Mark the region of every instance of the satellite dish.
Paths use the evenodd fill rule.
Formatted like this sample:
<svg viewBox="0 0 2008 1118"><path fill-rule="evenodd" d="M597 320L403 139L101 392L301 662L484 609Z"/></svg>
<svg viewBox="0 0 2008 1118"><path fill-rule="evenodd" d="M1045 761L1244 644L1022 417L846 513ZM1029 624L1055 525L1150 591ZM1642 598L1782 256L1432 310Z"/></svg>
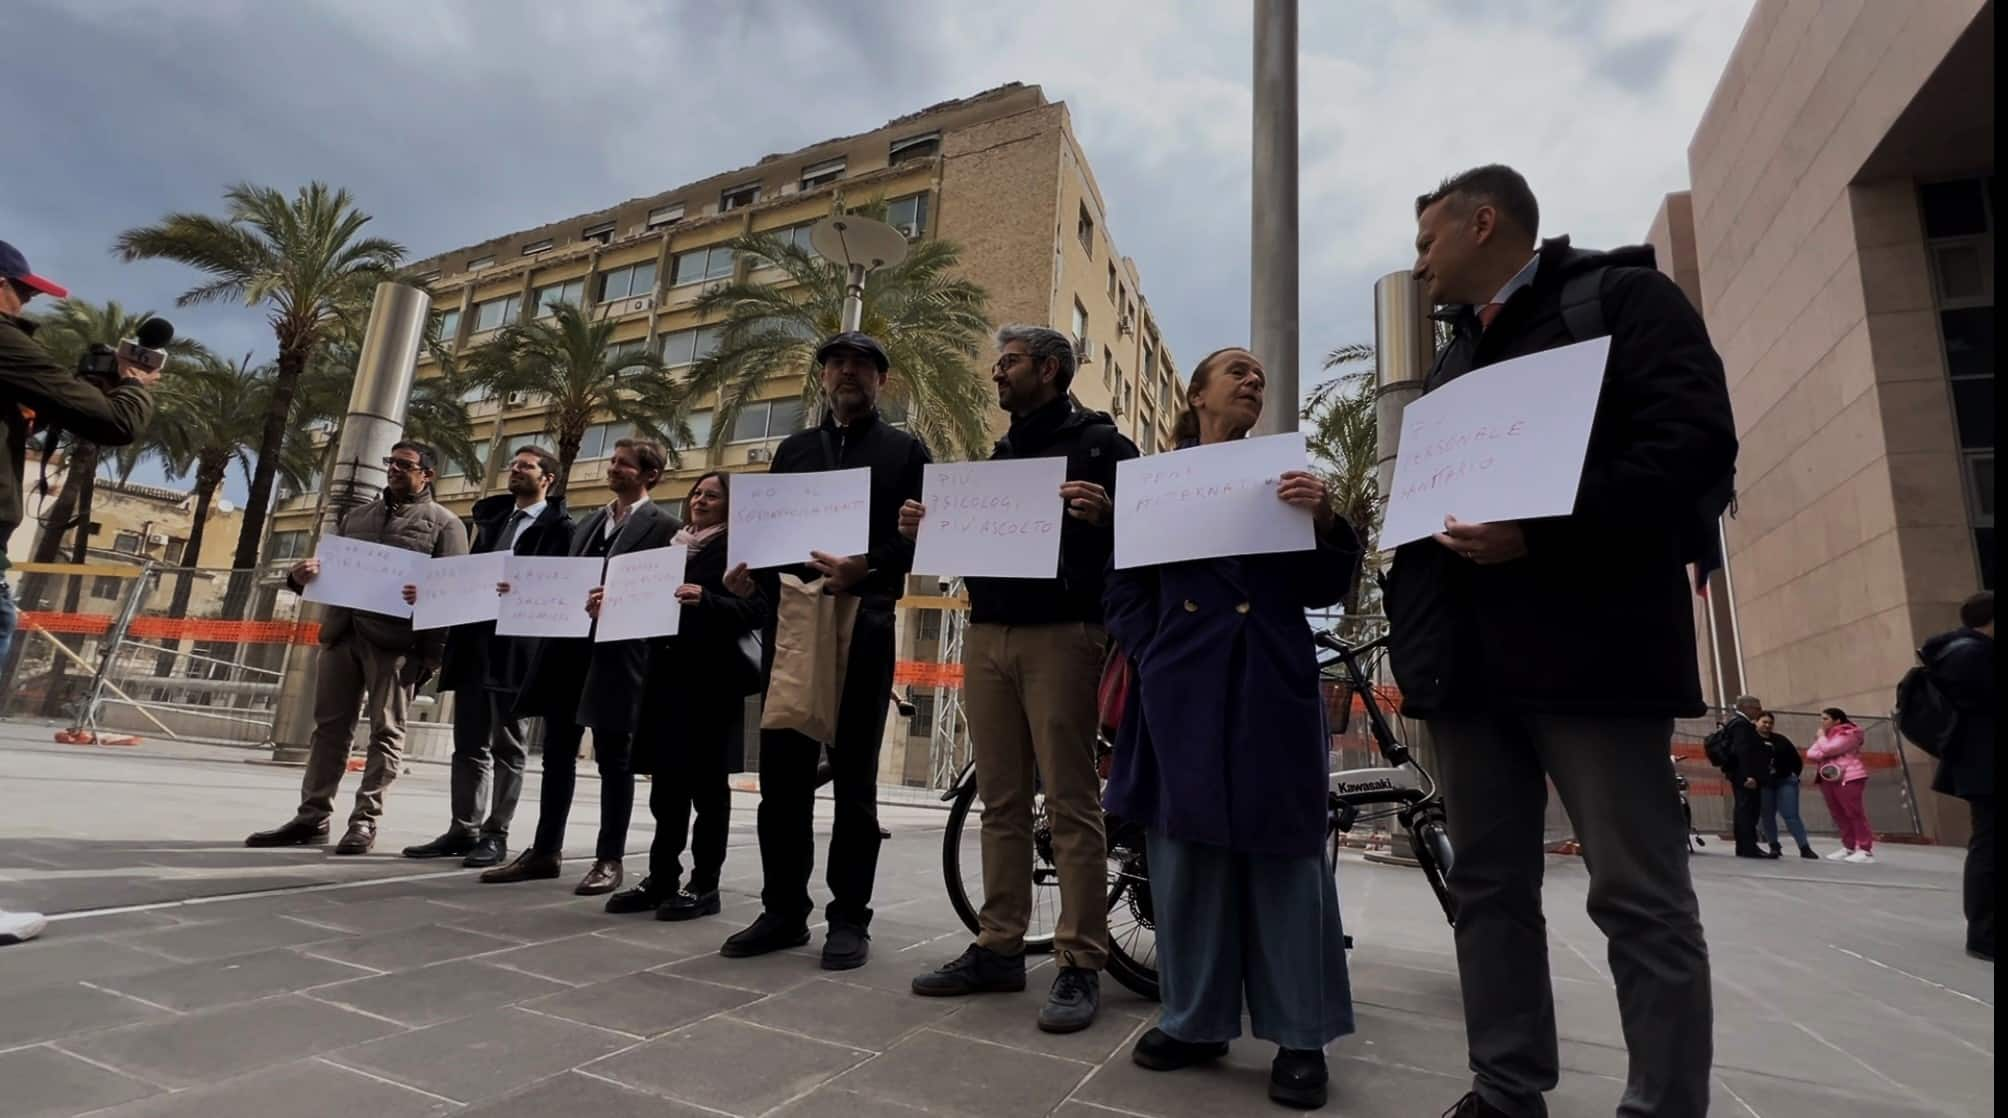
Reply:
<svg viewBox="0 0 2008 1118"><path fill-rule="evenodd" d="M886 223L855 215L840 215L828 218L816 224L810 234L811 245L823 258L849 266L862 266L867 272L899 263L908 253L908 241L901 232Z"/></svg>

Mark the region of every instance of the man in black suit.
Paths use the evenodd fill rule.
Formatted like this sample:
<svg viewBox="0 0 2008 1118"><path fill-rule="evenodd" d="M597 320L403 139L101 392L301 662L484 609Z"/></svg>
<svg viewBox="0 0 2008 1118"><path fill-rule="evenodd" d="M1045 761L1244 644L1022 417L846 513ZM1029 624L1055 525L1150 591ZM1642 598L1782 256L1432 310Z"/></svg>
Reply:
<svg viewBox="0 0 2008 1118"><path fill-rule="evenodd" d="M601 778L601 823L593 865L575 890L580 896L610 893L621 885L625 838L632 812L634 784L630 749L636 714L646 679L649 641L638 640L598 643L591 633L581 638L541 641L514 712L543 717L543 777L538 825L532 847L506 865L483 872L484 883L507 883L559 877L563 842L576 780L577 754L586 728L594 730L594 756ZM604 560L635 551L667 546L680 524L648 498L667 465L663 448L652 442L624 438L617 442L605 476L614 499L587 517L574 532L569 554Z"/></svg>
<svg viewBox="0 0 2008 1118"><path fill-rule="evenodd" d="M1729 764L1725 770L1734 790L1733 824L1736 856L1748 858L1776 858L1759 841L1762 790L1772 774L1770 748L1757 729L1756 719L1763 714L1763 706L1755 696L1745 695L1735 699L1734 709L1724 727Z"/></svg>
<svg viewBox="0 0 2008 1118"><path fill-rule="evenodd" d="M520 795L527 752L523 721L512 712L537 642L531 637L497 637L493 620L454 627L448 634L438 690L457 692L451 783L451 823L447 831L433 841L405 848L404 855L411 858L461 857L468 868L497 867L507 858L507 835ZM541 446L519 447L509 465L507 492L478 500L471 509L475 528L474 555L502 550L525 556L563 556L569 551L574 525L562 497L549 496L560 466L557 458ZM417 587L405 586L406 601L417 603Z"/></svg>

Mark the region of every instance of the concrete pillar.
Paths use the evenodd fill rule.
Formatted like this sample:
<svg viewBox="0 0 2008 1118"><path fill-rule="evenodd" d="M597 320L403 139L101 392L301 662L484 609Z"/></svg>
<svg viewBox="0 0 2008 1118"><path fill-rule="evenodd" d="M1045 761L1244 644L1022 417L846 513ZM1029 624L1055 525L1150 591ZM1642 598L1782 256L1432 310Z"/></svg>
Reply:
<svg viewBox="0 0 2008 1118"><path fill-rule="evenodd" d="M1299 293L1297 0L1254 0L1251 255L1251 348L1265 366L1267 404L1254 432L1259 435L1298 430L1299 413Z"/></svg>

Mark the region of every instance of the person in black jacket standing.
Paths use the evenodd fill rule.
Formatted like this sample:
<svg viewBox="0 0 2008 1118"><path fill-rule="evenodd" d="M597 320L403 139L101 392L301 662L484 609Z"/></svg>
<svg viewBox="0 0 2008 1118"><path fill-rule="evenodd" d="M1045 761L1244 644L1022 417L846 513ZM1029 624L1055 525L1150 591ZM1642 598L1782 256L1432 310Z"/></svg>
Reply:
<svg viewBox="0 0 2008 1118"><path fill-rule="evenodd" d="M521 794L527 747L522 720L512 712L536 645L534 638L496 636L494 621L455 626L448 634L438 689L459 694L454 714L450 801L452 820L448 830L433 841L404 848L403 855L412 858L462 857L467 868L497 867L507 858L507 834ZM562 498L548 495L558 473L559 459L541 446L527 446L517 449L508 468L507 492L476 501L471 511L475 529L474 554L506 550L519 556L562 556L567 553L574 524ZM406 601L417 604L417 586L405 587Z"/></svg>
<svg viewBox="0 0 2008 1118"><path fill-rule="evenodd" d="M1724 770L1733 788L1733 828L1736 857L1753 858L1775 857L1761 848L1759 831L1763 789L1772 776L1770 748L1758 730L1756 721L1763 713L1762 702L1754 696L1745 695L1737 698L1724 729L1730 765Z"/></svg>
<svg viewBox="0 0 2008 1118"><path fill-rule="evenodd" d="M1705 508L1732 473L1737 442L1722 365L1696 312L1643 248L1601 254L1573 249L1564 237L1536 245L1538 202L1519 173L1496 164L1460 174L1417 200L1416 276L1454 330L1425 385L1425 392L1499 362L1571 343L1582 306L1598 312L1612 345L1572 515L1487 525L1450 520L1440 535L1400 546L1385 586L1393 668L1407 715L1427 720L1458 860L1448 882L1458 904L1456 938L1474 1088L1451 1112L1461 1118L1541 1115L1558 1077L1558 1051L1541 900L1546 780L1557 788L1587 857L1589 915L1607 937L1630 1062L1622 1115L1692 1115L1707 1111L1712 1053L1710 966L1689 870L1670 750L1674 718L1703 714L1686 565L1716 529ZM1565 310L1562 294L1590 283L1589 297Z"/></svg>
<svg viewBox="0 0 2008 1118"><path fill-rule="evenodd" d="M827 860L827 879L832 898L825 912L828 928L821 963L826 970L854 969L868 961L870 908L880 841L876 810L876 772L895 666L894 610L912 565L913 545L897 528L902 503L920 497L923 467L932 460L922 441L882 419L876 404L891 362L880 342L861 331L845 331L825 340L815 353L827 409L819 427L792 434L776 448L770 468L775 473L817 472L862 467L870 468L868 553L849 557L813 552L801 575L821 579L828 592L855 595L860 602L848 654L834 740L822 744L796 731L762 731L759 758L761 789L758 828L764 879L761 916L721 946L726 957L751 957L807 943L807 919L814 907L808 889L814 858L812 823L819 754L827 743L833 775L835 815ZM741 571L726 583L737 594L752 580Z"/></svg>
<svg viewBox="0 0 2008 1118"><path fill-rule="evenodd" d="M1961 604L1960 628L1932 637L1920 650L1926 663L1932 665L1932 677L1958 714L1958 722L1949 740L1939 745L1941 753L1932 786L1935 792L1967 800L1971 815L1971 830L1964 872L1964 906L1968 927L1966 953L1991 964L1995 954L1995 836L1994 770L1999 744L1996 734L1998 699L1994 643L1995 620L1993 591L1980 591Z"/></svg>
<svg viewBox="0 0 2008 1118"><path fill-rule="evenodd" d="M1033 799L1043 783L1060 878L1061 906L1055 939L1060 966L1038 1024L1048 1032L1074 1032L1089 1026L1098 1012L1099 973L1107 958L1107 861L1095 757L1097 681L1106 652L1101 591L1113 544L1112 500L1117 463L1139 454L1106 414L1077 408L1067 393L1077 365L1071 340L1054 329L1009 325L996 334L1000 353L991 371L1001 406L1014 417L1007 435L995 445L992 460L1065 456L1065 482L1055 496L1064 503L1059 570L1049 579L969 578L970 624L965 637L965 696L983 812L982 831L985 891L977 942L950 964L913 980L914 992L933 997L1025 988L1024 936L1032 907ZM927 512L924 503L909 500L901 512L901 531L916 540Z"/></svg>
<svg viewBox="0 0 2008 1118"><path fill-rule="evenodd" d="M1768 749L1770 779L1762 786L1758 830L1772 857L1782 857L1782 847L1778 829L1780 816L1797 844L1801 859L1818 860L1819 855L1811 848L1799 809L1800 780L1804 770L1803 758L1792 741L1775 730L1776 718L1771 712L1765 712L1756 720L1756 728Z"/></svg>

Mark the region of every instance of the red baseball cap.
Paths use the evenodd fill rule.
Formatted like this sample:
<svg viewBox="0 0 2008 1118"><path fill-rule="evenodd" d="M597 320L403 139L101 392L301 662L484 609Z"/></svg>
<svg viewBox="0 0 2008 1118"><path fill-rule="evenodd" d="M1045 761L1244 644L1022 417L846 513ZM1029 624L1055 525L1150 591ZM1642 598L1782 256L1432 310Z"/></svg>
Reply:
<svg viewBox="0 0 2008 1118"><path fill-rule="evenodd" d="M69 294L67 289L32 272L25 257L18 249L4 241L0 241L0 278L13 280L55 298L66 298Z"/></svg>

